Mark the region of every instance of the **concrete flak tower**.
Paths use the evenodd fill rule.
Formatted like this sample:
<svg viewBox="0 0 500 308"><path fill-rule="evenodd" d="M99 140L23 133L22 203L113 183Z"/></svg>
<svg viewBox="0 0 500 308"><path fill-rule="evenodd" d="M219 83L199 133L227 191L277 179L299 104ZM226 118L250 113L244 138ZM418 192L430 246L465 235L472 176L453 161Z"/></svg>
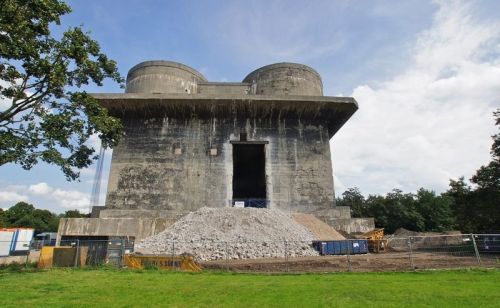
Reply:
<svg viewBox="0 0 500 308"><path fill-rule="evenodd" d="M146 61L135 66L128 72L125 94L92 94L114 116L122 120L125 134L119 145L114 148L105 207L93 212L95 228L106 222L108 233L123 233L140 238L156 233L187 213L203 207L260 207L292 212L313 214L335 228L349 232L364 231L373 228L373 219L351 219L349 207L336 207L334 201L332 166L329 141L358 108L354 98L323 96L323 85L320 75L313 69L305 65L292 63L278 63L265 66L250 73L240 82L210 82L199 72L183 64L169 61ZM72 230L90 222L67 220L60 231L67 236L74 235ZM118 231L118 224L127 225L128 231ZM158 226L150 230L148 224Z"/></svg>

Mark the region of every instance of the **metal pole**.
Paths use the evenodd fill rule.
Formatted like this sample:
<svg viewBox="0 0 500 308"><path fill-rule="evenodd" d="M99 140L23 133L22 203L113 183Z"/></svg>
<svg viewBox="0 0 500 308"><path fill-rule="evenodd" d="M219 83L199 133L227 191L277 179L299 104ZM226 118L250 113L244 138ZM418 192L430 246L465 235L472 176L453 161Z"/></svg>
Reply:
<svg viewBox="0 0 500 308"><path fill-rule="evenodd" d="M123 268L124 266L125 247L125 240L123 237L121 240L121 250L120 267Z"/></svg>
<svg viewBox="0 0 500 308"><path fill-rule="evenodd" d="M173 238L172 243L172 261L171 259L172 265L172 270L175 270L175 241Z"/></svg>
<svg viewBox="0 0 500 308"><path fill-rule="evenodd" d="M29 262L29 257L31 250L31 249L33 238L32 238L29 243L28 250L25 262L25 267L27 267Z"/></svg>
<svg viewBox="0 0 500 308"><path fill-rule="evenodd" d="M76 242L76 249L75 254L74 267L76 268L78 265L79 249L79 239L77 239Z"/></svg>
<svg viewBox="0 0 500 308"><path fill-rule="evenodd" d="M412 250L412 237L410 237L412 236L408 237L409 255L409 258L412 271L413 270L415 270L413 255Z"/></svg>
<svg viewBox="0 0 500 308"><path fill-rule="evenodd" d="M478 265L481 265L481 261L480 256L475 239L475 238L474 234L470 234L470 235L472 239L474 249L476 257L476 258Z"/></svg>
<svg viewBox="0 0 500 308"><path fill-rule="evenodd" d="M347 255L348 271L351 272L352 270L352 269L350 257L350 248L351 244L350 240L347 240L347 252L346 257Z"/></svg>
<svg viewBox="0 0 500 308"><path fill-rule="evenodd" d="M225 258L226 271L229 271L229 262L228 247L228 243L226 240L225 245Z"/></svg>
<svg viewBox="0 0 500 308"><path fill-rule="evenodd" d="M286 272L289 272L288 256L288 244L286 240L284 241L285 247L285 258Z"/></svg>

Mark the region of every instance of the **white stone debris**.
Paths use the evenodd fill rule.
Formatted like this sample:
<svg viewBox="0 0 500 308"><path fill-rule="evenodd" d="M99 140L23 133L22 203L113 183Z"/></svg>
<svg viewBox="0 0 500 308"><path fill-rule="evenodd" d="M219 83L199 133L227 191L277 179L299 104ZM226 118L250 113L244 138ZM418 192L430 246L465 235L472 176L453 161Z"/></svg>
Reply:
<svg viewBox="0 0 500 308"><path fill-rule="evenodd" d="M311 245L315 237L310 231L292 219L290 215L277 210L250 208L210 208L204 207L183 217L169 228L158 234L147 238L136 244L134 251L145 254L177 255L186 253L194 255L198 260L203 261L225 259L227 254L227 259L284 258L287 251L287 257L312 256L318 256L317 251L313 249Z"/></svg>

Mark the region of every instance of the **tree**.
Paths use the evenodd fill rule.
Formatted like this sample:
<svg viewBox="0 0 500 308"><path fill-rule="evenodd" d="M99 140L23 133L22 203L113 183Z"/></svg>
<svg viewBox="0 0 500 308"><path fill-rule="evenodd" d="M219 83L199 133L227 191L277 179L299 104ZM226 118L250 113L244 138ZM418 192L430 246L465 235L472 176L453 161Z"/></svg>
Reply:
<svg viewBox="0 0 500 308"><path fill-rule="evenodd" d="M456 221L457 228L463 232L473 232L475 229L475 223L473 223L474 215L474 208L472 196L472 189L465 181L464 177L462 177L457 180L450 180L449 189L443 194L448 197L451 198L452 202L450 206Z"/></svg>
<svg viewBox="0 0 500 308"><path fill-rule="evenodd" d="M342 193L342 198L337 198L336 202L337 206L349 206L351 210L352 217L365 217L365 207L364 209L365 198L357 187L353 188L349 188Z"/></svg>
<svg viewBox="0 0 500 308"><path fill-rule="evenodd" d="M425 224L424 219L417 210L414 194L408 193L403 193L400 189L395 189L386 195L386 203L389 210L389 216L388 225L385 227L390 234L400 227L415 231L425 231Z"/></svg>
<svg viewBox="0 0 500 308"><path fill-rule="evenodd" d="M480 167L475 174L470 181L478 186L472 193L472 198L475 204L474 219L477 222L475 226L476 231L486 232L500 229L500 132L492 136L493 142L491 149L492 160L488 165ZM496 126L500 129L500 109L499 109L493 113L496 118Z"/></svg>
<svg viewBox="0 0 500 308"><path fill-rule="evenodd" d="M33 211L35 209L33 205L25 202L18 202L13 206L8 209L5 213L5 217L7 224L11 227L30 227L27 224L28 217L32 216Z"/></svg>
<svg viewBox="0 0 500 308"><path fill-rule="evenodd" d="M0 228L8 227L7 226L7 224L5 218L5 212L1 207L0 209Z"/></svg>
<svg viewBox="0 0 500 308"><path fill-rule="evenodd" d="M37 232L46 232L48 231L53 232L57 231L59 221L59 217L55 214L47 210L37 209L31 204L24 202L19 202L5 211L5 222L7 227L22 227L33 228Z"/></svg>
<svg viewBox="0 0 500 308"><path fill-rule="evenodd" d="M108 115L107 110L81 88L93 82L100 87L105 79L110 79L121 84L123 80L118 73L116 64L100 51L99 44L79 27L70 28L57 38L50 33L51 25L60 25L60 17L70 12L70 7L60 0L0 0L0 101L8 106L0 108L0 166L9 163L19 164L25 169L30 169L40 161L59 166L69 181L79 178L79 169L89 166L93 159L97 159L94 149L87 144L89 137L95 133L99 136L104 147L115 146L120 138L122 126L119 120Z"/></svg>
<svg viewBox="0 0 500 308"><path fill-rule="evenodd" d="M491 153L495 161L500 162L500 132L491 137L495 140L492 146ZM500 108L498 108L493 114L496 119L494 124L500 128Z"/></svg>
<svg viewBox="0 0 500 308"><path fill-rule="evenodd" d="M456 218L457 228L464 232L481 232L496 231L500 226L500 136L500 132L493 136L493 144L491 150L492 160L488 165L482 166L477 170L475 175L471 178L471 182L476 185L474 189L465 183L463 176L457 181L450 180L450 188L445 194L453 199L451 208ZM494 112L496 119L496 124L500 129L500 109Z"/></svg>
<svg viewBox="0 0 500 308"><path fill-rule="evenodd" d="M62 214L62 218L85 218L90 217L89 214L85 214L80 212L77 210L69 210Z"/></svg>
<svg viewBox="0 0 500 308"><path fill-rule="evenodd" d="M410 193L404 193L396 188L385 196L375 195L370 195L366 200L357 188L350 188L342 194L342 198L337 198L337 205L342 206L350 206L353 217L374 217L376 227L385 228L388 233L392 233L397 229L402 227L408 229L416 231L424 231L426 227L426 220L423 215L419 212L419 207L417 203L417 199L415 195Z"/></svg>
<svg viewBox="0 0 500 308"><path fill-rule="evenodd" d="M424 226L423 230L439 232L450 230L453 228L454 220L450 207L451 203L451 198L444 196L436 196L435 192L420 188L416 195L416 209L424 221Z"/></svg>

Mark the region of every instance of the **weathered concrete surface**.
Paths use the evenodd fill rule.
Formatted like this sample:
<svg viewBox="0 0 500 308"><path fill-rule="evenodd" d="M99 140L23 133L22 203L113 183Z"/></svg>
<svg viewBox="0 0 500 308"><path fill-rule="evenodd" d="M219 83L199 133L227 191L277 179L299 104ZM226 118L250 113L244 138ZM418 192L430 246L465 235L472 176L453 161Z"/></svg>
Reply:
<svg viewBox="0 0 500 308"><path fill-rule="evenodd" d="M180 218L189 213L190 211L185 210L181 211L157 210L151 210L140 208L142 209L105 209L100 212L99 218L129 218L133 217L148 218L152 219L157 218L162 218L170 220L175 220Z"/></svg>
<svg viewBox="0 0 500 308"><path fill-rule="evenodd" d="M93 206L91 210L90 217L91 218L99 218L101 214L101 211L105 210L107 208L104 206Z"/></svg>
<svg viewBox="0 0 500 308"><path fill-rule="evenodd" d="M310 214L314 214L317 217L322 217L323 221L334 219L349 219L351 218L351 214L350 207L346 206L333 206L335 207L324 209L316 209Z"/></svg>
<svg viewBox="0 0 500 308"><path fill-rule="evenodd" d="M65 232L119 235L124 232L143 234L142 225L123 232L121 224L129 217L177 219L186 213L204 207L224 207L231 206L233 173L233 143L244 136L245 142L265 142L265 182L268 207L288 212L312 213L325 221L343 221L342 228L359 229L363 227L347 223L350 218L349 208L334 207L334 197L329 140L359 107L352 97L324 97L321 78L315 70L304 65L291 63L279 63L263 67L249 74L243 82L221 83L208 82L199 72L182 64L168 61L150 61L139 64L131 69L127 77L126 94L93 94L113 115L122 119L125 129L125 136L119 145L114 148L105 209L100 212L101 221L69 222ZM139 224L139 220L129 220L130 225ZM113 221L111 216L121 220Z"/></svg>
<svg viewBox="0 0 500 308"><path fill-rule="evenodd" d="M133 67L129 72L127 76L126 93L196 93L198 82L206 81L205 77L200 73L186 65L170 61L164 61L159 60L155 61L149 61L143 62Z"/></svg>
<svg viewBox="0 0 500 308"><path fill-rule="evenodd" d="M125 136L120 145L114 148L106 205L107 209L146 209L153 210L194 211L204 206L213 207L221 207L228 206L232 198L232 175L233 161L231 140L239 140L240 133L247 133L248 140L264 140L270 142L265 146L266 158L267 197L271 208L276 207L286 211L301 211L309 213L319 209L331 208L334 204L333 181L328 133L326 123L307 120L284 119L275 121L271 120L252 118L238 120L228 119L201 119L193 116L189 119L141 117L140 116L122 117L125 127ZM217 155L211 155L210 149L216 149Z"/></svg>
<svg viewBox="0 0 500 308"><path fill-rule="evenodd" d="M372 218L359 218L337 219L329 219L326 217L318 217L330 225L335 229L349 233L360 233L358 232L364 233L372 230L375 228L374 219Z"/></svg>
<svg viewBox="0 0 500 308"><path fill-rule="evenodd" d="M188 119L193 116L200 118L222 118L234 121L244 121L248 118L253 118L273 120L299 119L303 120L310 119L316 121L324 121L330 139L337 132L358 109L358 105L355 99L347 97L311 96L290 95L282 96L240 94L242 95L220 93L214 94L196 94L174 93L153 94L133 93L118 94L114 93L102 94L91 94L95 98L115 116L120 118L135 115L145 117L159 117L166 116L179 119Z"/></svg>
<svg viewBox="0 0 500 308"><path fill-rule="evenodd" d="M156 234L164 230L175 222L175 219L155 218L156 219L146 218L61 218L59 223L57 243L59 243L62 236L133 236L137 240L139 240Z"/></svg>
<svg viewBox="0 0 500 308"><path fill-rule="evenodd" d="M246 83L228 82L200 82L197 86L197 94L213 95L217 95L222 93L225 95L244 95L249 94L251 88L251 84Z"/></svg>
<svg viewBox="0 0 500 308"><path fill-rule="evenodd" d="M27 255L13 256L0 257L0 265L6 265L15 263L18 264L25 264L26 262L31 263L38 262L40 254L40 251L30 250L29 254Z"/></svg>
<svg viewBox="0 0 500 308"><path fill-rule="evenodd" d="M321 77L315 70L305 65L293 63L276 63L259 68L248 75L243 81L252 84L251 90L251 94L274 95L300 95L323 96L323 89Z"/></svg>

